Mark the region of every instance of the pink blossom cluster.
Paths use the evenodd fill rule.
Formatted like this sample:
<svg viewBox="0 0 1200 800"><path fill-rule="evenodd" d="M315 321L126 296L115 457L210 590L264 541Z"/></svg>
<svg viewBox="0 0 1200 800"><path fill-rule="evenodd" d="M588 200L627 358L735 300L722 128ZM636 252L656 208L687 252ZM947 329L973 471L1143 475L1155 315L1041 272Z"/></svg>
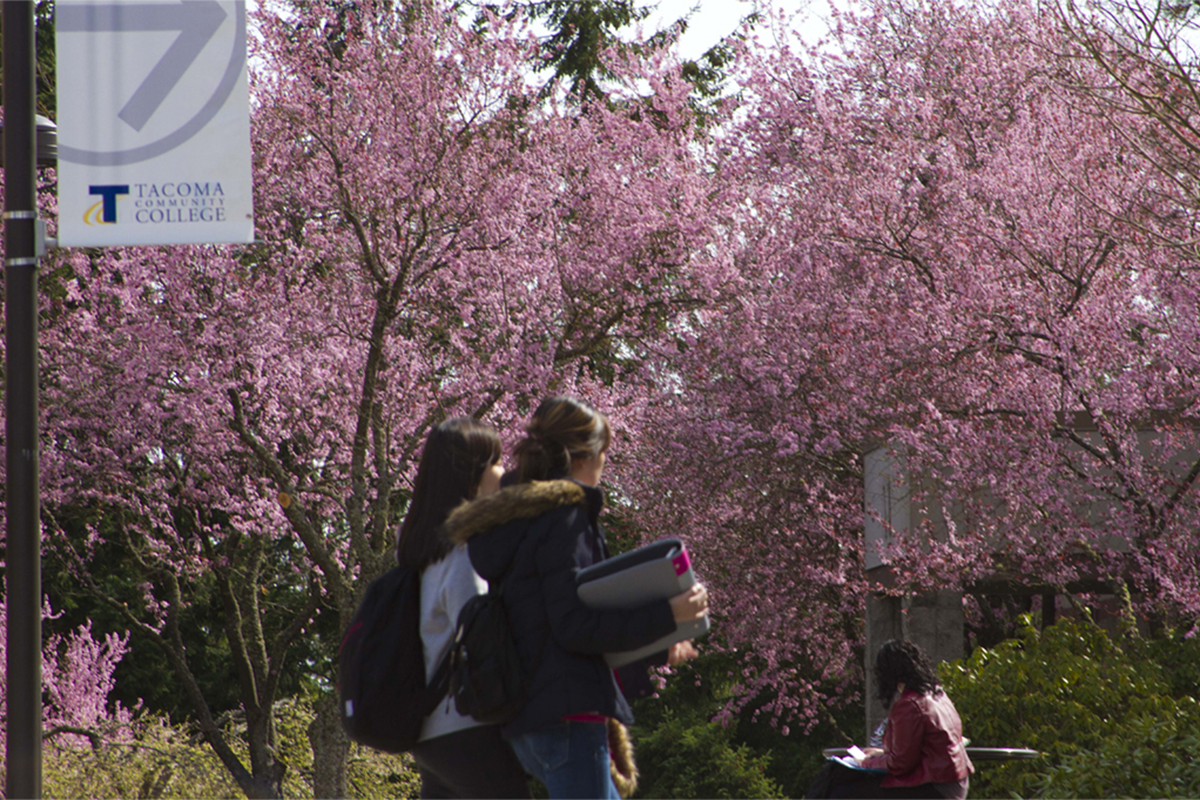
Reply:
<svg viewBox="0 0 1200 800"><path fill-rule="evenodd" d="M1064 36L1052 9L1022 2L981 5L882 0L836 15L829 46L806 52L746 46L739 78L753 103L725 138L719 178L744 193L723 245L735 251L738 271L729 299L690 330L676 367L682 384L654 420L659 469L641 473L647 512L690 539L729 642L747 652L743 703L765 688L780 694L763 713L809 726L858 679L864 596L871 590L864 573L863 455L884 447L906 463L913 524L891 533L886 552L898 590L965 589L996 574L1062 589L1081 579L1128 580L1144 614L1193 620L1200 608L1198 393L1200 297L1190 252L1189 199L1160 169L1139 137L1152 123L1093 102L1106 76Z"/></svg>
<svg viewBox="0 0 1200 800"><path fill-rule="evenodd" d="M84 746L91 744L90 735L98 737L97 741L128 738L127 724L132 720L132 712L119 704L110 704L107 697L114 687L114 669L128 650L129 635L108 634L97 640L89 623L64 636L56 635L48 637L43 646L41 670L44 697L43 728L47 733L56 733L51 740L57 745ZM7 606L0 601L0 685L4 685L7 660ZM4 746L6 710L6 697L0 692L0 749ZM45 619L53 618L54 614L48 606L43 611Z"/></svg>

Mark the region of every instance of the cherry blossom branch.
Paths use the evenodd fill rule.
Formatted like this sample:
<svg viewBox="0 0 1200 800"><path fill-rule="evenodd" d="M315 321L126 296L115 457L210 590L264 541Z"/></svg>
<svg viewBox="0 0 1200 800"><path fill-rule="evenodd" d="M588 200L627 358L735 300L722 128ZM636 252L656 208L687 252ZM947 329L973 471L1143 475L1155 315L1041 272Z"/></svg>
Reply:
<svg viewBox="0 0 1200 800"><path fill-rule="evenodd" d="M289 522L303 543L309 555L322 571L335 597L350 598L350 591L341 570L323 543L321 537L299 503L289 502L283 510ZM270 451L248 429L240 395L236 389L228 389L227 394L233 413L230 426L243 442L249 447L274 480L278 489L291 497L298 496L298 491L289 474Z"/></svg>
<svg viewBox="0 0 1200 800"><path fill-rule="evenodd" d="M87 728L71 725L57 725L43 731L43 741L48 741L60 734L65 733L79 735L88 738L93 750L99 750L105 741L101 734L91 728Z"/></svg>

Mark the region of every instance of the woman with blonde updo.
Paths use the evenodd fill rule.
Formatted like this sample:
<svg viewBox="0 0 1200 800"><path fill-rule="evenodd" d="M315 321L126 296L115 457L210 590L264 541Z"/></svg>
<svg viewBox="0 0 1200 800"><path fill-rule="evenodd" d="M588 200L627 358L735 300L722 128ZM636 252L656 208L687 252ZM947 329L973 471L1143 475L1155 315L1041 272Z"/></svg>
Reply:
<svg viewBox="0 0 1200 800"><path fill-rule="evenodd" d="M542 402L528 425L525 438L516 446L516 484L457 509L446 522L446 534L453 543L468 543L470 559L479 575L490 582L502 582L504 599L530 687L527 705L502 731L527 771L546 784L551 797L616 798L617 788L610 774L610 734L616 750L611 756L620 766L623 795L631 791L632 763L622 724L633 723L629 705L603 653L637 649L674 631L677 624L694 620L707 613L707 593L700 584L677 596L630 609L596 610L583 605L576 592L577 572L607 558L607 548L597 520L604 501L598 486L612 437L607 418L585 402L560 395ZM662 661L674 664L697 654L689 641L673 646Z"/></svg>

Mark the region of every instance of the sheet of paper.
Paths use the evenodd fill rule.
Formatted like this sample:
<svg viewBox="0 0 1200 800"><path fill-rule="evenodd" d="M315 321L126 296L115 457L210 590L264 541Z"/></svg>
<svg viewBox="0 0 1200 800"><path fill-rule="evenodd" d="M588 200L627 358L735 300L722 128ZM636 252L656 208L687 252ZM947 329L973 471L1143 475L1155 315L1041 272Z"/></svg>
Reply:
<svg viewBox="0 0 1200 800"><path fill-rule="evenodd" d="M866 757L866 753L856 745L852 745L847 748L847 755L841 756L830 756L829 760L836 762L850 769L863 772L878 773L883 773L887 770L865 768L860 765L860 760Z"/></svg>

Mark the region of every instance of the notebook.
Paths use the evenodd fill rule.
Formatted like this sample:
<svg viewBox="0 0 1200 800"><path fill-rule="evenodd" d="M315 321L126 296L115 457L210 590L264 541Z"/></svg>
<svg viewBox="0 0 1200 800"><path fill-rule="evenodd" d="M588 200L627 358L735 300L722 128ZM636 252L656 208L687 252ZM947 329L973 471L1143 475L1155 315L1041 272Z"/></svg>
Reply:
<svg viewBox="0 0 1200 800"><path fill-rule="evenodd" d="M579 598L589 607L599 609L616 609L636 607L657 599L669 598L685 591L696 583L686 549L681 540L670 538L627 552L580 571L577 580ZM639 649L605 654L607 664L615 668L665 650L674 643L703 636L711 626L706 615L698 620L678 624L675 631Z"/></svg>

